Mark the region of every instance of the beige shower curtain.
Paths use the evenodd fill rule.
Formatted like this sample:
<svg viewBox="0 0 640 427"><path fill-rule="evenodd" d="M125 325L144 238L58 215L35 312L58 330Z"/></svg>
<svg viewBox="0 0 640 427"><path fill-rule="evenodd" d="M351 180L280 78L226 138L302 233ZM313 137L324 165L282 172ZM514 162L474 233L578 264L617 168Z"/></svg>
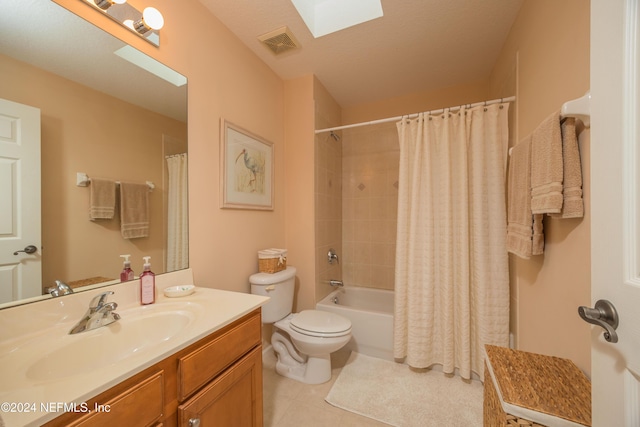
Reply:
<svg viewBox="0 0 640 427"><path fill-rule="evenodd" d="M464 378L470 378L472 372L483 375L484 344L508 345L509 305L508 258L505 244L506 238L505 180L508 144L508 103L459 110L459 112L436 115L422 114L415 120L404 119L397 124L400 141L400 169L395 287L394 358L405 358L409 366L420 368L441 364L445 373L457 372Z"/></svg>
<svg viewBox="0 0 640 427"><path fill-rule="evenodd" d="M187 170L187 153L175 155L166 157L168 169L168 189L167 252L167 271L171 271L188 268L188 202L187 185L188 181Z"/></svg>

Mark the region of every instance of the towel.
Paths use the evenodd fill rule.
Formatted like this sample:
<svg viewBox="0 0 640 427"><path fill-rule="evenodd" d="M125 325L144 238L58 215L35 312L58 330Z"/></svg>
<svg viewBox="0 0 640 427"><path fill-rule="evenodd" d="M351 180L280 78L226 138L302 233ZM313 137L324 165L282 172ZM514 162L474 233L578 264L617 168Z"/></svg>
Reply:
<svg viewBox="0 0 640 427"><path fill-rule="evenodd" d="M548 214L553 217L566 218L580 218L584 216L584 205L583 200L581 162L575 123L575 118L568 117L561 124L563 156L563 204L561 213Z"/></svg>
<svg viewBox="0 0 640 427"><path fill-rule="evenodd" d="M531 193L532 197L531 208L534 214L561 213L563 202L563 153L559 110L544 119L533 132L531 139Z"/></svg>
<svg viewBox="0 0 640 427"><path fill-rule="evenodd" d="M97 178L92 178L90 188L90 220L93 221L100 219L110 219L114 218L116 198L116 185L114 181Z"/></svg>
<svg viewBox="0 0 640 427"><path fill-rule="evenodd" d="M149 191L149 187L145 184L124 183L120 183L121 234L123 238L128 239L146 237L149 235L149 201L148 197Z"/></svg>
<svg viewBox="0 0 640 427"><path fill-rule="evenodd" d="M528 259L533 255L542 254L544 246L542 215L538 214L533 215L531 209L531 188L530 183L531 177L530 162L532 146L531 142L532 138L530 135L514 147L511 156L508 174L508 199L507 250L522 258Z"/></svg>

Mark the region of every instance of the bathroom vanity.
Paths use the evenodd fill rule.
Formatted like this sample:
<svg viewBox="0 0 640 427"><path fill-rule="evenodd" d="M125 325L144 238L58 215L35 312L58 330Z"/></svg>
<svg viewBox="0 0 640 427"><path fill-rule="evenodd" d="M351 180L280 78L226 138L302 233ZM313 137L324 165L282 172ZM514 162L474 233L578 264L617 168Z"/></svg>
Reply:
<svg viewBox="0 0 640 427"><path fill-rule="evenodd" d="M0 412L6 427L29 425L64 426L193 426L219 425L262 426L262 378L261 307L268 298L241 293L199 288L192 295L181 298L166 298L159 291L156 304L139 307L130 283L109 287L115 293L108 298L118 303L119 321L105 327L69 336L68 331L82 314L82 309L98 290L14 308L13 323L19 326L13 337L2 336L0 343L0 401L13 403L15 411ZM27 331L23 321L29 321L33 328L53 318L52 311L60 318L43 331ZM43 319L38 319L38 304L49 303ZM9 317L5 309L0 314L0 327L6 327ZM176 283L158 283L159 289Z"/></svg>

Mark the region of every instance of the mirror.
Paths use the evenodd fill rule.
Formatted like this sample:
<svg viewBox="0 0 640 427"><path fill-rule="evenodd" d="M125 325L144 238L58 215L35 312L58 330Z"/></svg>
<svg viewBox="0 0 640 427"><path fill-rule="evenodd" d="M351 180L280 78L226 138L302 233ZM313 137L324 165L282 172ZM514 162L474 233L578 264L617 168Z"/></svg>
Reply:
<svg viewBox="0 0 640 427"><path fill-rule="evenodd" d="M97 27L50 1L34 0L3 0L0 4L0 98L38 108L40 112L40 162L41 240L16 246L13 239L25 229L35 229L40 226L14 217L15 230L0 228L0 307L50 297L46 291L57 279L69 284L79 291L87 284L91 288L117 283L124 263L120 255L129 254L136 277L142 272L143 256L151 256L152 270L157 274L188 267L186 211L178 214L185 222L175 225L171 218L177 203L170 202L168 159L187 152L187 79L164 66L182 82L172 84L113 53L123 48L142 54ZM76 186L77 173L120 182L142 183L153 182L154 189L148 193L148 237L122 238L118 190L114 218L89 221L90 187ZM29 283L37 296L16 289L16 279L29 264L41 263L40 283ZM23 185L16 185L3 193L0 185L0 203L23 198ZM37 254L8 254L29 244L39 247ZM4 167L12 177L11 167L0 151L0 175ZM183 261L175 263L171 255L177 249ZM3 239L13 245L9 251L1 245ZM20 216L20 209L10 211L8 215ZM2 144L2 120L0 120L0 149ZM186 210L186 188L183 187L183 198ZM180 249L172 242L182 239Z"/></svg>

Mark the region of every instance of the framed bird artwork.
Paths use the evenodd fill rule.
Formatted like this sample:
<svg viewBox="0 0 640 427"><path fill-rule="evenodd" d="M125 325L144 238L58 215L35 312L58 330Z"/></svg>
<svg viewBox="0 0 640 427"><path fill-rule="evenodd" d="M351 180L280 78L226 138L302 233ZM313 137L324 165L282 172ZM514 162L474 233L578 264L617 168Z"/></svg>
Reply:
<svg viewBox="0 0 640 427"><path fill-rule="evenodd" d="M273 181L274 168L273 143L262 138L224 119L221 119L220 157L221 161L221 208L244 209L273 210Z"/></svg>

